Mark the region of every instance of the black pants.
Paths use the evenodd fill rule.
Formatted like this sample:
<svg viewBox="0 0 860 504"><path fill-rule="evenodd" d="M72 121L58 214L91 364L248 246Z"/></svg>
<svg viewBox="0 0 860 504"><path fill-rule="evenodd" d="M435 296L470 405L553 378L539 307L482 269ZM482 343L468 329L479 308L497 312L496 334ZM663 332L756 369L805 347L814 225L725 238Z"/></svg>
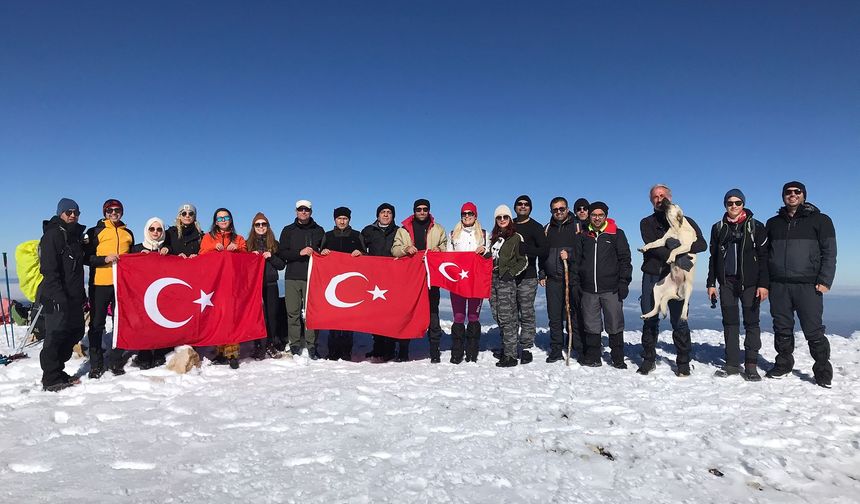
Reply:
<svg viewBox="0 0 860 504"><path fill-rule="evenodd" d="M328 359L333 360L343 359L346 360L351 360L353 344L353 331L329 330L328 341Z"/></svg>
<svg viewBox="0 0 860 504"><path fill-rule="evenodd" d="M760 303L756 295L756 286L743 289L737 277L727 277L725 283L720 285L719 293L726 349L726 366L740 366L740 315L738 305L740 301L743 315L743 323L745 331L744 346L745 350L744 363L755 364L761 347L760 314Z"/></svg>
<svg viewBox="0 0 860 504"><path fill-rule="evenodd" d="M54 306L45 305L43 312L45 324L45 335L42 349L40 353L40 364L43 372L42 379L43 386L50 386L66 381L69 375L64 372L64 365L71 357L75 345L84 337L84 322L83 303L79 302L59 310Z"/></svg>
<svg viewBox="0 0 860 504"><path fill-rule="evenodd" d="M255 340L255 346L278 347L283 346L279 340L277 328L278 311L280 306L280 302L278 286L275 282L274 284L264 284L262 292L263 298L264 317L268 336L264 339Z"/></svg>
<svg viewBox="0 0 860 504"><path fill-rule="evenodd" d="M431 287L429 290L429 300L430 320L427 334L431 347L434 345L438 346L441 339L442 333L439 316L440 295L440 291L439 287Z"/></svg>
<svg viewBox="0 0 860 504"><path fill-rule="evenodd" d="M774 327L774 346L777 353L775 364L777 369L791 371L794 366L793 350L795 345L794 332L794 314L796 313L809 347L810 353L814 360L813 371L815 378L829 382L832 378L833 371L830 362L830 346L825 334L825 327L823 323L823 295L815 290L814 284L795 284L772 282L770 286L770 309Z"/></svg>
<svg viewBox="0 0 860 504"><path fill-rule="evenodd" d="M377 358L378 357L391 360L394 357L397 339L389 337L375 334L373 336L373 352Z"/></svg>
<svg viewBox="0 0 860 504"><path fill-rule="evenodd" d="M680 318L683 307L683 300L673 300L668 302L669 316L673 331L673 342L676 348L676 362L679 366L684 365L689 365L692 346L690 330L687 321ZM656 344L659 333L659 314L644 320L642 334L643 360L654 362L656 358ZM657 275L643 273L642 280L642 293L640 299L640 307L643 314L651 311L654 306L653 288L662 277Z"/></svg>
<svg viewBox="0 0 860 504"><path fill-rule="evenodd" d="M565 289L564 280L548 277L546 281L547 312L549 321L550 335L550 354L560 353L564 347L564 328L567 322L567 314L565 300ZM572 337L572 347L575 353L581 355L583 347L582 326L582 313L575 300L572 288L570 292L571 316L572 328L568 327L568 332Z"/></svg>
<svg viewBox="0 0 860 504"><path fill-rule="evenodd" d="M90 361L90 365L91 369L104 368L104 352L102 347L108 307L114 299L114 288L112 285L106 286L100 286L96 285L91 287L90 300L90 323L87 335L89 343L88 353ZM109 352L109 359L111 362L110 366L122 367L122 362L123 349L114 349Z"/></svg>

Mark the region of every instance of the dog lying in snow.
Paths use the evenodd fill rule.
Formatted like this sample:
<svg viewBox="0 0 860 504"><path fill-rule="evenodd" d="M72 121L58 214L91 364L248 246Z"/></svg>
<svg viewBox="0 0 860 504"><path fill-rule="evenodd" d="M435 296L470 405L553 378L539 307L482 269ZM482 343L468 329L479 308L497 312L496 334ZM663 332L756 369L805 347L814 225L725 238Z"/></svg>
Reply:
<svg viewBox="0 0 860 504"><path fill-rule="evenodd" d="M671 250L667 263L670 267L670 273L656 284L653 289L654 307L650 312L641 315L642 319L650 318L659 313L664 317L668 314L668 301L673 300L684 300L683 306L680 318L685 321L688 317L689 301L692 295L696 256L689 253L697 238L696 231L684 216L681 208L665 198L660 204L667 218L670 228L663 237L643 246L639 251L643 252L655 248L665 246L667 240L674 237L681 245ZM692 265L689 270L682 268L676 264L676 258L680 255L688 258Z"/></svg>

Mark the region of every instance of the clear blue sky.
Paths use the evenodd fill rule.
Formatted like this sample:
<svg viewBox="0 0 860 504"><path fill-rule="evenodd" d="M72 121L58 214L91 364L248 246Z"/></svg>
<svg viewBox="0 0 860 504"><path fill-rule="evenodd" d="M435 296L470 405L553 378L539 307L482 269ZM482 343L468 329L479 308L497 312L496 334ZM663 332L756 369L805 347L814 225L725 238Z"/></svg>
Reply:
<svg viewBox="0 0 860 504"><path fill-rule="evenodd" d="M149 216L172 219L180 202L195 202L207 225L216 206L230 207L244 233L255 211L264 210L277 230L294 219L293 203L302 197L314 201L315 218L329 230L334 206L350 206L356 229L372 221L380 201L396 204L398 221L409 215L414 198L429 197L436 216L448 230L457 221L461 202L474 200L483 223L490 224L493 207L528 192L536 203L535 216L545 223L552 195L605 200L613 216L638 246L638 220L650 211L646 190L655 182L671 183L678 203L706 229L721 216L724 191L737 186L746 193L748 204L763 220L776 212L783 182L796 178L806 183L810 201L819 205L836 222L839 250L836 288L860 287L859 238L853 206L860 181L860 1L653 2L349 1L268 2L164 1L5 1L0 4L0 167L3 173L2 208L6 217L0 248L11 253L18 242L40 237L42 219L52 215L59 197L73 197L82 205L84 225L94 225L106 197L120 198L126 206L125 220L137 235Z"/></svg>

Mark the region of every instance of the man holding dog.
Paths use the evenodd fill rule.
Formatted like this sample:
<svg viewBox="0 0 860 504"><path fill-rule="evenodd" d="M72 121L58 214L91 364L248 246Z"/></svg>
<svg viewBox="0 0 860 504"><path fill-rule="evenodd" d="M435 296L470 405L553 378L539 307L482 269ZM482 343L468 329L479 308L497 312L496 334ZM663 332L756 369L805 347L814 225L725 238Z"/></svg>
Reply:
<svg viewBox="0 0 860 504"><path fill-rule="evenodd" d="M653 290L656 284L670 273L670 265L666 262L669 258L672 250L682 245L678 240L669 238L665 245L645 251L642 268L642 293L640 299L640 304L643 314L650 312L654 306ZM672 191L667 185L657 184L650 189L649 196L654 212L640 221L640 232L644 243L648 244L663 237L670 228L667 218L661 207L663 200L672 201ZM691 335L687 321L681 319L684 300L671 300L668 304L673 332L673 342L676 348L677 375L681 377L690 376L690 367ZM642 332L643 361L637 373L646 375L655 369L656 351L656 344L659 333L659 314L644 320ZM690 252L679 256L674 263L688 272L693 266L688 254L697 254L707 249L707 244L698 225L691 218L685 217L696 233L696 240L691 247Z"/></svg>
<svg viewBox="0 0 860 504"><path fill-rule="evenodd" d="M784 184L782 194L784 205L766 224L768 240L768 267L770 278L770 307L774 330L774 346L777 353L774 366L765 374L769 378L780 378L792 372L794 365L794 315L796 311L814 363L813 372L815 381L820 387L830 388L833 372L829 359L830 347L823 323L823 295L830 290L835 276L837 251L834 225L829 217L812 204L806 202L807 192L803 183L794 181Z"/></svg>

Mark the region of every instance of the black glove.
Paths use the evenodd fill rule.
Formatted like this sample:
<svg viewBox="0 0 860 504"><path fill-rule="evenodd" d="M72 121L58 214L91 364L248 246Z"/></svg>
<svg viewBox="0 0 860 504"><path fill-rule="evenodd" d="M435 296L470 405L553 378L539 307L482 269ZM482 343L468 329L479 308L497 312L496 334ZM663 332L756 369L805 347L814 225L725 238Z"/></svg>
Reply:
<svg viewBox="0 0 860 504"><path fill-rule="evenodd" d="M668 238L665 242L665 247L670 250L677 248L681 245L681 243L678 239L674 238Z"/></svg>
<svg viewBox="0 0 860 504"><path fill-rule="evenodd" d="M617 292L619 301L624 301L628 295L629 293L629 287L626 285L619 285L618 291Z"/></svg>
<svg viewBox="0 0 860 504"><path fill-rule="evenodd" d="M675 265L682 269L686 271L690 271L693 267L693 262L688 254L684 254L676 257L675 261Z"/></svg>

